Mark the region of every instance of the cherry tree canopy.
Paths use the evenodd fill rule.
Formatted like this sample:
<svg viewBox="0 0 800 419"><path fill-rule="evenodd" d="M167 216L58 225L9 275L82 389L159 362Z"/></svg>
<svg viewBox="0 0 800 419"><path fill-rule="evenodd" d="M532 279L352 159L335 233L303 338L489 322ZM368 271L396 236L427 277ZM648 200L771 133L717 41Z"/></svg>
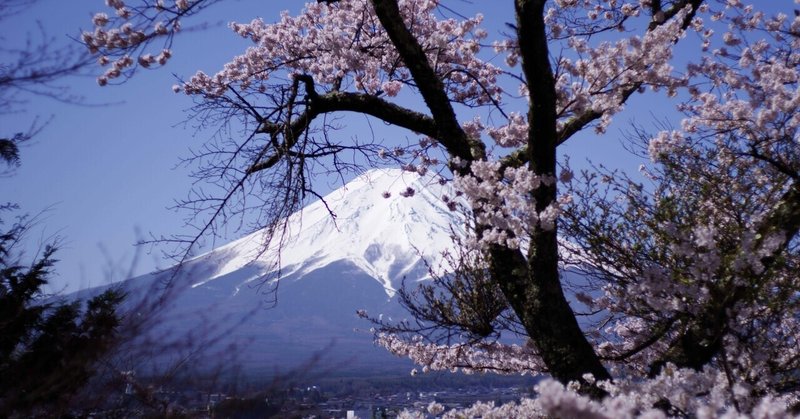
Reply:
<svg viewBox="0 0 800 419"><path fill-rule="evenodd" d="M555 378L539 386L540 398L506 406L479 405L458 414L506 417L535 415L618 417L622 415L774 416L797 408L800 383L798 232L800 225L800 94L800 18L788 0L781 3L784 12L764 11L736 0L521 0L491 6L515 17L501 37L491 40L481 16L459 16L457 3L444 0L345 0L309 3L297 17L284 12L274 24L261 19L229 25L234 33L253 42L215 74L199 72L172 88L193 98L198 121L207 127L235 123L194 155L198 177L220 188L221 194L198 192L182 203L196 215L200 235L211 233L233 215L255 209L274 240L282 240L281 221L316 193L313 181L320 174L394 162L419 173L435 171L464 197L441 198L472 215L471 236L454 240L454 273L437 277L436 287L405 294L405 302L419 318L419 325L384 325L378 341L396 354L409 356L426 369L546 373ZM102 86L133 76L139 69L162 66L174 55L169 46L183 24L215 2L207 0L138 1L105 0L112 14L98 13L82 39L104 69L97 82ZM642 180L599 168L575 173L557 157L558 148L582 131L592 130L600 137L636 93L671 99L682 116L655 132L636 126L628 140L643 157ZM338 139L333 133L348 120L337 118L348 113L361 114L406 130L416 141L389 149L370 138ZM504 345L493 340L500 329L513 330L529 339L525 346ZM562 272L566 262L588 279L573 284ZM419 332L448 329L446 342L438 334Z"/></svg>

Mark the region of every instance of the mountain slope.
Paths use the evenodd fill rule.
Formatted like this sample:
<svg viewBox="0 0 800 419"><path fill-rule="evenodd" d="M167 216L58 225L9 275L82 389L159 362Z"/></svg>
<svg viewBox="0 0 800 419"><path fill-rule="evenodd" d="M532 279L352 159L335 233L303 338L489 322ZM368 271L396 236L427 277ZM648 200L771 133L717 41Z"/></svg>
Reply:
<svg viewBox="0 0 800 419"><path fill-rule="evenodd" d="M377 169L368 172L290 217L287 230L290 238L280 253L282 277L306 274L336 261L347 260L380 282L390 298L404 277L422 278L427 270L420 262L421 256L435 264L438 260L442 251L451 245L450 236L454 227L457 234L463 234L463 220L454 212L450 211L441 199L442 195L453 195L449 185L442 186L431 176L423 176L394 169ZM256 266L261 274L269 272L278 253L275 246L263 251L264 232L256 232L198 258L214 259L219 268L204 281L211 281L247 266ZM414 197L404 197L399 194L409 188L416 190ZM206 282L198 281L193 286L201 286ZM390 194L389 198L381 197L386 191Z"/></svg>
<svg viewBox="0 0 800 419"><path fill-rule="evenodd" d="M319 355L326 365L337 365L348 371L409 371L408 361L396 359L371 343L370 323L355 316L356 309L366 309L371 313L397 317L403 315L402 309L392 297L402 280L415 281L428 276L423 258L436 266L442 251L451 245L450 234L460 232L464 222L442 202L441 195L452 193L446 186L439 185L433 178L396 170L372 170L292 216L288 221L289 240L280 251L282 268L277 280L272 270L278 249L272 247L263 251L263 232L257 232L186 262L175 277L170 270L134 278L118 285L129 293L130 306L136 315L150 316L148 309L154 306L158 319L150 324L139 339L147 345L177 347L179 343L167 343L188 335L185 345L200 345L210 354L234 355L235 361L251 371L285 370L298 367ZM400 196L408 187L416 190L413 197ZM153 304L165 291L169 297ZM96 289L82 293L87 295L100 291ZM277 305L272 307L273 297L277 297Z"/></svg>

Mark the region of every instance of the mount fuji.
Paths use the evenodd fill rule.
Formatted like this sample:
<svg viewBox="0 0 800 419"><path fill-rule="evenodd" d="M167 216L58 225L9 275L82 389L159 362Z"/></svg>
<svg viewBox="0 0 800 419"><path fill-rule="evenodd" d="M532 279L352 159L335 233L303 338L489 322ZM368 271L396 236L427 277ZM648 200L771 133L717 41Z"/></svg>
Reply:
<svg viewBox="0 0 800 419"><path fill-rule="evenodd" d="M440 196L453 194L449 185L440 185L434 176L424 176L395 169L376 169L365 173L287 219L286 239L279 250L276 245L264 247L265 231L259 231L185 262L178 271L170 270L148 274L111 285L123 289L128 295L129 316L156 317L136 332L141 341L163 355L171 348L180 347L178 336L189 336L189 344L202 346L208 354L224 355L248 371L286 371L317 359L328 368L357 372L409 372L410 364L373 345L369 322L355 316L358 309L399 319L405 313L394 297L403 280L411 284L428 276L428 265L437 266L445 249L452 245L451 234L463 234L464 220L460 214L449 209ZM86 298L108 287L80 291L78 298ZM274 270L279 256L281 270Z"/></svg>
<svg viewBox="0 0 800 419"><path fill-rule="evenodd" d="M452 244L450 237L453 233L463 235L463 218L449 209L442 199L442 195L454 196L450 185L440 185L433 176L424 176L395 169L373 169L289 217L286 229L288 240L278 249L274 245L264 250L264 231L255 232L196 259L212 262L217 268L207 279L193 283L192 287L199 287L247 267L256 268L249 280L258 280L271 271L274 262L279 255L281 264L280 277L300 278L336 262L347 261L380 283L391 298L403 278L420 279L428 273L422 260L435 261L439 259L442 251ZM402 196L409 188L414 190L414 196Z"/></svg>

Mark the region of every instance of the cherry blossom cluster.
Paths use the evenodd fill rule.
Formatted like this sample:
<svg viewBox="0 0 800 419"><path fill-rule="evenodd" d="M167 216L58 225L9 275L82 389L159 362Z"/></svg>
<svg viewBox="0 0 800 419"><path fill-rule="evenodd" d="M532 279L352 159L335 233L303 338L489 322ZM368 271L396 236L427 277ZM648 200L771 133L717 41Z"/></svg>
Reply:
<svg viewBox="0 0 800 419"><path fill-rule="evenodd" d="M685 34L681 26L682 20L689 11L688 7L678 14L675 18L640 37L636 36L621 39L615 42L603 41L596 45L591 45L591 38L571 37L566 41L568 46L577 59L567 56L560 57L558 63L557 87L559 115L565 118L583 114L588 111L602 113L601 117L595 126L595 130L600 133L604 132L610 122L612 116L622 110L625 90L640 90L648 86L655 90L666 89L670 96L674 96L678 88L686 84L685 77L677 76L671 63L674 44Z"/></svg>
<svg viewBox="0 0 800 419"><path fill-rule="evenodd" d="M519 401L497 405L493 402L478 402L468 408L445 411L442 405L433 404L428 407L428 412L443 418L544 418L549 417L610 419L621 418L666 418L675 415L706 419L719 418L739 419L745 417L763 419L791 416L788 407L794 400L768 395L753 400L749 415L742 416L733 398L744 401L747 391L738 385L731 388L723 372L708 370L698 371L668 367L665 372L650 380L619 380L613 383L606 382L598 383L610 394L600 402L578 393L579 385L575 383L564 385L552 379L546 379L535 386L536 398L523 398ZM426 418L423 412L403 411L399 418ZM666 401L670 404L673 413L669 416L665 411L654 407L659 402Z"/></svg>
<svg viewBox="0 0 800 419"><path fill-rule="evenodd" d="M165 65L172 56L170 45L172 36L181 30L181 18L193 13L193 8L208 0L178 0L174 1L160 0L151 3L131 5L126 4L124 0L106 0L106 5L114 13L98 12L92 17L93 31L86 31L81 34L81 39L91 53L98 55L98 64L102 67L108 67L97 80L99 85L105 86L112 80L122 77L129 77L137 67L147 68ZM152 42L160 38L164 40L163 47L159 48L148 47Z"/></svg>
<svg viewBox="0 0 800 419"><path fill-rule="evenodd" d="M625 363L611 367L621 376L642 375L669 350L670 343L687 324L683 320L704 316L704 310L720 299L719 294L747 289L753 296L739 301L728 309L720 327L725 327L726 352L737 356L719 361L749 386L763 393L785 379L784 372L796 369L799 350L795 347L797 328L797 299L784 297L799 287L791 265L773 266L768 273L764 263L776 254L782 254L786 241L785 232L779 230L765 235L757 233L752 226L736 226L730 224L748 216L733 208L734 213L728 213L715 202L718 196L710 196L708 201L694 208L693 217L660 222L650 232L639 223L635 228L654 240L648 245L637 239L615 238L613 246L621 252L609 255L611 259L652 252L660 256L604 266L609 249L601 246L590 249L571 247L575 260L590 261L608 271L611 279L602 287L600 296L577 293L577 299L590 310L609 313L612 317L604 321L603 340L598 341L597 353L612 360L631 352ZM724 190L742 189L741 178L714 178L714 184ZM663 324L672 324L661 339L643 346ZM664 195L691 198L686 190L675 188ZM631 204L626 214L643 214L637 204ZM747 195L754 197L759 195L754 189L745 189ZM631 236L622 230L616 230L618 235ZM691 163L685 163L681 170L691 167ZM796 254L783 257L796 260ZM702 159L697 162L708 164L708 160ZM708 178L708 172L697 175ZM756 214L753 222L762 219Z"/></svg>
<svg viewBox="0 0 800 419"><path fill-rule="evenodd" d="M713 21L728 23L721 36L716 37L712 29L704 30L704 47L713 51L688 67L688 75L692 80L690 100L679 108L687 114L681 125L681 130L688 135L713 135L720 141L727 142L726 147L732 150L725 155L732 159L744 149L754 146L759 155L785 162L789 165L800 157L796 147L787 147L787 140L796 142L800 137L800 116L797 111L800 107L800 35L800 16L794 15L791 19L787 14L779 13L771 17L739 2L727 2L719 11L706 8ZM677 138L683 133L662 133L653 142L658 143L667 138Z"/></svg>
<svg viewBox="0 0 800 419"><path fill-rule="evenodd" d="M438 171L441 167L441 162L445 157L437 141L428 137L423 137L415 144L411 144L405 147L397 146L389 150L383 148L379 149L377 154L380 159L384 161L393 161L400 164L400 168L404 171L418 174L420 176L425 176L431 171ZM455 211L457 205L452 196L445 195L441 196L444 202L451 211ZM416 189L409 187L399 193L402 197L411 197L415 195ZM436 176L437 181L441 184L445 184L447 181L443 176ZM382 198L390 198L392 194L388 191L383 191Z"/></svg>
<svg viewBox="0 0 800 419"><path fill-rule="evenodd" d="M422 372L435 371L448 371L455 372L460 371L465 373L488 372L503 374L540 374L546 371L542 361L532 348L525 346L504 344L497 342L489 343L442 345L425 342L418 336L408 340L393 334L380 333L376 338L376 343L395 355L409 358L414 362L422 367ZM418 374L416 368L411 375Z"/></svg>
<svg viewBox="0 0 800 419"><path fill-rule="evenodd" d="M509 113L508 123L503 125L486 129L487 134L499 145L503 147L519 147L527 143L529 127L525 116L515 112Z"/></svg>
<svg viewBox="0 0 800 419"><path fill-rule="evenodd" d="M454 184L455 188L464 194L472 206L471 210L475 217L477 223L488 228L475 244L500 244L516 250L537 226L548 231L554 229L562 206L568 204L571 198L567 193L551 203L542 211L536 210L536 203L530 193L541 186L553 186L559 180L553 175L538 176L526 167L515 168L509 167L502 169L500 161L474 161L470 166L470 174L455 177ZM572 177L566 170L561 178L566 181ZM518 129L507 126L500 129L506 131ZM452 164L459 165L461 161L455 160Z"/></svg>
<svg viewBox="0 0 800 419"><path fill-rule="evenodd" d="M624 190L630 205L618 219L655 219L638 225L638 231L614 235L614 247L633 262L616 264L604 258L602 246L588 250L595 255L581 257L595 261L610 279L597 294L577 296L588 308L608 312L610 319L599 332L598 354L613 359L632 352L626 363L611 367L621 376L640 376L669 350L669 343L678 338L685 319L697 318L725 294L739 299L721 316L725 353L711 363L718 373L725 368L735 394L748 395L737 399L740 411L758 410L750 398L769 393L797 371L798 293L796 247L789 244L786 230L776 229L764 231L762 225L768 214L774 211L779 198L796 186L796 178L800 170L798 119L800 108L798 37L800 18L778 13L771 17L735 0L715 6L704 5L691 24L701 38L701 48L711 53L688 65L683 84L675 87L685 100L678 108L686 114L678 129L660 132L650 140L647 149L652 160L664 170L657 176L645 173L653 182L667 182L654 198L663 204L678 198L692 204L676 213L647 204L651 192L624 180L614 185L619 190ZM660 340L644 346L661 324L671 324ZM708 186L693 191L685 187L691 183ZM705 27L704 16L717 24ZM724 412L716 409L711 417Z"/></svg>
<svg viewBox="0 0 800 419"><path fill-rule="evenodd" d="M311 3L296 17L284 12L277 23L267 23L260 19L247 23L232 23L231 28L238 34L253 41L254 45L244 54L236 57L213 76L199 71L182 88L187 94L224 95L229 85L244 91L252 86L263 89L270 78L290 72L311 75L316 83L323 85L340 85L371 94L397 95L412 80L409 71L405 68L374 13L368 0L344 0L333 4ZM439 2L431 0L401 0L399 6L404 18L444 81L453 100L466 103L485 104L497 99L502 91L496 82L500 69L478 58L481 47L480 41L488 35L480 26L482 15L460 21L452 19L437 19L433 13Z"/></svg>

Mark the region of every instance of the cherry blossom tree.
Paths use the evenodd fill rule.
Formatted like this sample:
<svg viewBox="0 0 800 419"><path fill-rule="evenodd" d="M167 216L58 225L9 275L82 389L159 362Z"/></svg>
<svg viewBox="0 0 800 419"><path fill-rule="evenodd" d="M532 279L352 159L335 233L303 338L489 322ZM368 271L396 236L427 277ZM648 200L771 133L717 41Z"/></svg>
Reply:
<svg viewBox="0 0 800 419"><path fill-rule="evenodd" d="M482 405L448 415L499 417L541 415L601 417L682 415L771 417L799 407L798 234L800 227L800 91L798 87L800 19L787 0L783 12L763 12L738 0L517 0L509 7L506 34L491 40L480 15L465 18L445 0L345 0L309 3L297 17L284 12L276 22L231 23L231 30L254 43L215 74L199 72L172 88L193 98L200 123L235 126L241 135L219 136L194 155L200 178L211 181L222 193L198 192L182 203L196 215L199 231L186 245L255 207L268 242L283 240L282 220L317 194L313 180L322 174L392 163L422 174L432 171L453 184L459 196L442 197L452 207L469 213L471 233L454 244L452 272L437 276L434 286L401 295L420 323L388 326L377 340L392 352L410 357L427 369L547 374L556 379L539 385L539 398L505 406ZM94 15L95 29L81 38L106 69L97 82L103 86L132 76L139 70L165 64L174 53L168 47L183 22L214 2L202 0L107 2L113 13ZM573 173L567 160L557 159L559 147L586 130L602 136L636 93L669 98L676 105L676 119L657 133L636 126L630 138L644 160L641 177L594 169ZM361 114L407 131L418 139L405 146L388 148L371 139L340 140L336 135L346 113ZM526 336L525 346L506 345L493 340L501 328ZM585 280L571 283L563 267L583 272ZM445 334L415 332L445 328Z"/></svg>

